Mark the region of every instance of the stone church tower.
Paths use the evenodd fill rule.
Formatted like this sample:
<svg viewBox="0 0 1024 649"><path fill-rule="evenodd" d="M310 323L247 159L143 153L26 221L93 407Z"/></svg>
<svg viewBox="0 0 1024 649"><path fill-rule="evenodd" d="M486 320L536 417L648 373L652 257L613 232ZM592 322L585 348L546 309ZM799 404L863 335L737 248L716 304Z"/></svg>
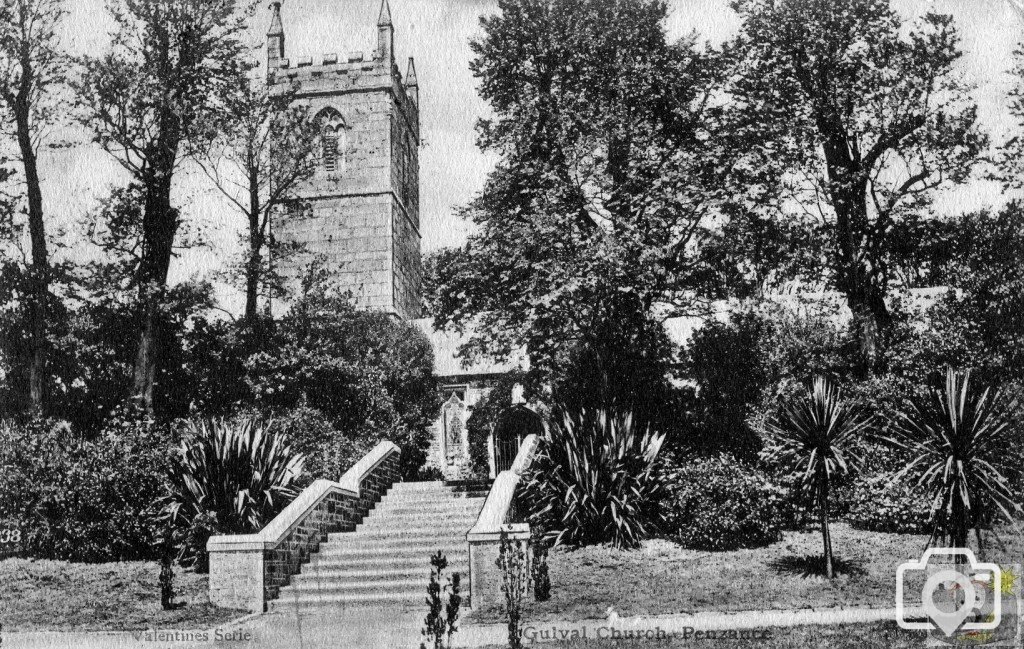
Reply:
<svg viewBox="0 0 1024 649"><path fill-rule="evenodd" d="M320 259L341 288L351 291L359 307L385 311L407 320L420 317L421 269L419 203L419 98L413 59L409 59L404 79L394 59L394 33L388 1L383 1L378 20L378 46L372 53L324 54L318 62L308 57L293 61L286 57L280 1L272 4L273 17L268 35L268 84L287 84L297 89L296 100L310 106L322 129L321 153L315 177L296 190L296 202L275 226L273 236L280 242L300 244L298 253L281 261L283 274L293 278L313 260Z"/></svg>

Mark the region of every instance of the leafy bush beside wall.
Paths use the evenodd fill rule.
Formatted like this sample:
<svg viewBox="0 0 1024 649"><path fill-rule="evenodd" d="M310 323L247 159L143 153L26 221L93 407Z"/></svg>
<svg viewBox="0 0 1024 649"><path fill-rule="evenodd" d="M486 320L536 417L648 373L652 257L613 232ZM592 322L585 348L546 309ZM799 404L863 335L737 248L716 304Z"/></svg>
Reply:
<svg viewBox="0 0 1024 649"><path fill-rule="evenodd" d="M271 421L271 430L283 434L295 451L306 458L301 483L308 484L317 479L337 480L372 448L378 440L368 434L356 437L347 432L338 430L322 412L306 404L301 404L295 408L287 411Z"/></svg>
<svg viewBox="0 0 1024 649"><path fill-rule="evenodd" d="M471 467L476 477L487 477L489 473L488 440L493 429L501 417L512 405L512 392L516 384L527 386L525 372L514 371L502 376L486 395L475 404L466 423ZM527 395L528 399L534 395Z"/></svg>
<svg viewBox="0 0 1024 649"><path fill-rule="evenodd" d="M433 369L433 353L429 340L410 323L396 320L387 314L355 310L347 298L314 295L303 298L277 325L264 350L251 356L246 362L246 379L253 395L251 406L271 417L290 417L289 412L297 408L307 407L316 409L336 433L358 445L364 440L375 442L387 439L401 447L403 476L412 477L424 463L430 439L429 427L440 406Z"/></svg>

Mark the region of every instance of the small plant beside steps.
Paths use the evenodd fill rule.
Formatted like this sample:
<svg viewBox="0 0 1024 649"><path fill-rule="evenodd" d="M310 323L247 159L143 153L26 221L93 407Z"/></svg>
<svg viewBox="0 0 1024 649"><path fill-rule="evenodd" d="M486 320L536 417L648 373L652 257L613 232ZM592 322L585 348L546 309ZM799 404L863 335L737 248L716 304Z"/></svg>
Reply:
<svg viewBox="0 0 1024 649"><path fill-rule="evenodd" d="M430 580L428 584L426 602L428 606L428 613L424 620L425 627L422 631L424 639L419 649L451 649L452 635L458 630L457 623L462 602L460 573L456 572L449 576L447 585L442 587L443 574L448 565L448 561L442 552L438 551L430 560L432 566Z"/></svg>

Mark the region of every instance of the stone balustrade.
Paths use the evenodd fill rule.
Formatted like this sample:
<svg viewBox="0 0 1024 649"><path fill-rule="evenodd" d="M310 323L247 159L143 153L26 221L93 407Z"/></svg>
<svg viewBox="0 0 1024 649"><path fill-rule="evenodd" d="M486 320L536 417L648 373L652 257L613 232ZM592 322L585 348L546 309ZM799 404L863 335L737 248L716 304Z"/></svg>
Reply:
<svg viewBox="0 0 1024 649"><path fill-rule="evenodd" d="M501 590L502 576L496 562L499 556L502 531L511 540L525 544L527 560L531 560L530 533L530 524L518 519L514 505L515 495L523 476L529 468L538 449L539 439L536 435L530 435L523 441L511 468L497 475L475 525L467 534L469 549L470 583L470 605L474 609L504 601Z"/></svg>
<svg viewBox="0 0 1024 649"><path fill-rule="evenodd" d="M337 481L318 480L308 487L259 533L246 535L213 536L207 543L210 560L209 590L211 602L217 606L263 612L267 602L277 597L279 591L327 538L327 534L353 530L381 497L399 477L400 449L392 442L381 442Z"/></svg>

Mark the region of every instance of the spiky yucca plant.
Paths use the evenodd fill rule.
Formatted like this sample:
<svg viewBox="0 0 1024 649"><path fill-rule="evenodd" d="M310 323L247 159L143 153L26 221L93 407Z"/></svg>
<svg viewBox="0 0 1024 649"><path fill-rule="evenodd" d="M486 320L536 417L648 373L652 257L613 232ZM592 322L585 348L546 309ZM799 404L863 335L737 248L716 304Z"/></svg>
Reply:
<svg viewBox="0 0 1024 649"><path fill-rule="evenodd" d="M620 548L634 547L655 528L660 517L657 507L662 485L654 467L664 441L664 435L635 425L631 414L596 410L567 411L557 407L553 413L549 434L542 442L526 487L526 501L531 503L534 518L549 532L556 544L582 545L609 542Z"/></svg>
<svg viewBox="0 0 1024 649"><path fill-rule="evenodd" d="M270 431L270 424L248 419L234 421L220 420L189 423L189 433L171 464L168 474L169 491L163 502L162 512L183 538L178 558L186 565L193 565L202 571L207 567L206 540L213 534L253 533L261 529L297 495L295 482L302 470L305 458L293 451L282 435Z"/></svg>
<svg viewBox="0 0 1024 649"><path fill-rule="evenodd" d="M855 443L871 421L863 416L850 404L843 400L839 388L822 376L814 377L812 385L797 399L783 406L781 415L768 422L767 428L771 437L767 449L768 458L798 476L800 488L805 496L812 498L817 508L822 531L824 571L828 579L834 576L833 557L828 512L829 501L833 481L838 477L858 470L861 462Z"/></svg>
<svg viewBox="0 0 1024 649"><path fill-rule="evenodd" d="M893 478L916 477L916 484L928 493L931 505L932 529L929 546L939 537L955 547L967 547L970 528L975 528L980 547L981 543L980 527L999 515L1014 526L1023 509L1011 485L1011 479L1021 474L1020 456L1011 439L1012 414L1017 410L1016 402L1004 400L1000 392L987 387L978 388L971 384L969 371L959 372L947 366L944 381L930 386L926 394L912 400L910 408L898 416L895 434L883 439L893 445L910 451L915 458Z"/></svg>

